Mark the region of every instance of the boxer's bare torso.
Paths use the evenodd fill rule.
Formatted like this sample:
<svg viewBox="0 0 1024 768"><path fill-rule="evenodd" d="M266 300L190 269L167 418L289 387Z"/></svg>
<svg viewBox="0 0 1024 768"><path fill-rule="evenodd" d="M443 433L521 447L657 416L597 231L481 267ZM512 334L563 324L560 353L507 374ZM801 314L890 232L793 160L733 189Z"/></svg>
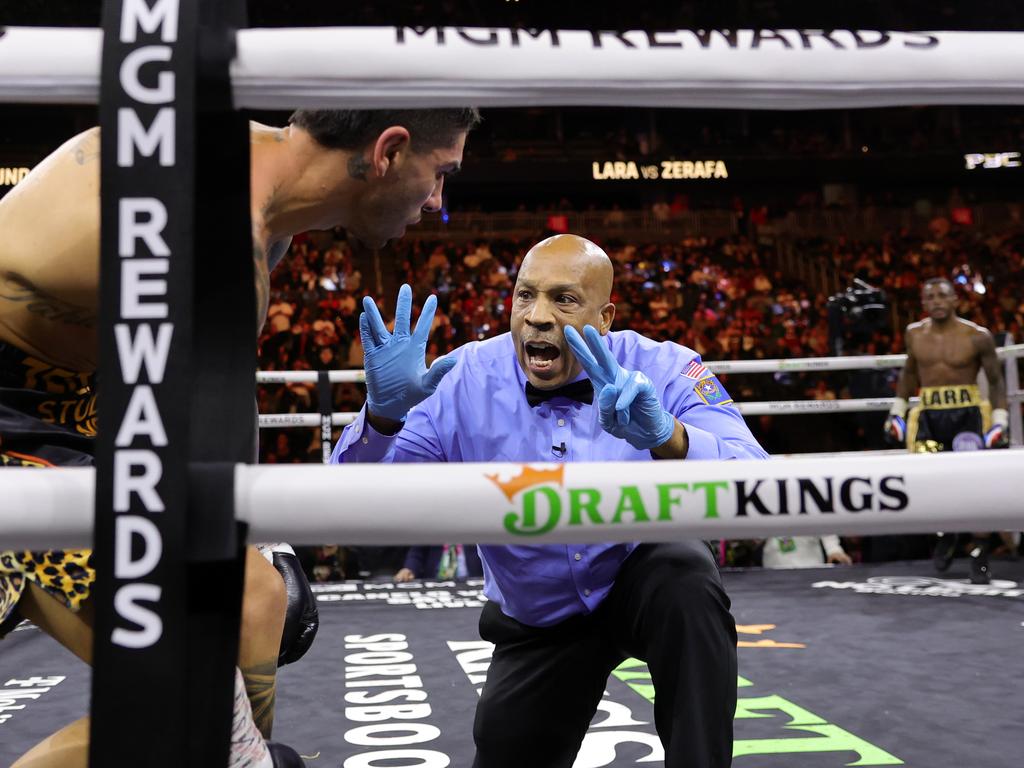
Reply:
<svg viewBox="0 0 1024 768"><path fill-rule="evenodd" d="M991 345L991 337L984 328L961 318L953 318L948 322L940 325L929 318L908 326L906 336L908 353L916 363L916 371L919 384L927 387L975 384L982 364L982 357L986 341Z"/></svg>
<svg viewBox="0 0 1024 768"><path fill-rule="evenodd" d="M918 387L935 387L973 385L977 383L979 370L984 368L989 386L989 398L994 408L1006 408L1005 384L992 335L986 328L957 316L956 311L958 300L953 284L945 278L932 278L925 282L921 293L922 307L928 318L906 326L907 363L901 371L897 387L897 397L906 400L917 392Z"/></svg>
<svg viewBox="0 0 1024 768"><path fill-rule="evenodd" d="M92 372L96 366L99 269L100 177L100 135L97 127L71 138L43 161L22 182L0 200L0 340L53 365L73 371ZM260 173L256 161L251 175L254 254L258 328L262 326L269 300L269 273L286 252L290 237L274 237L265 224L265 205L275 190L272 173ZM253 158L259 157L265 145L283 142L287 130L251 124Z"/></svg>

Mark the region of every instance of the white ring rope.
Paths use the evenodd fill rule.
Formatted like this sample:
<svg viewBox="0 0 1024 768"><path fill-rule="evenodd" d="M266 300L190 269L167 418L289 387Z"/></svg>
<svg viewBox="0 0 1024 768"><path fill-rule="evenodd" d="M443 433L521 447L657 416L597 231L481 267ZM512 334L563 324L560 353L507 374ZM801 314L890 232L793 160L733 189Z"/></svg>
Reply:
<svg viewBox="0 0 1024 768"><path fill-rule="evenodd" d="M906 354L820 357L785 359L722 361L702 361L705 368L716 374L739 374L785 372L810 372L902 368L906 360ZM257 371L256 376L257 383L316 383L318 376L317 371ZM332 383L346 382L351 383L361 383L366 380L363 370L331 370L328 377ZM1024 343L997 348L997 356L1002 360L1024 357Z"/></svg>
<svg viewBox="0 0 1024 768"><path fill-rule="evenodd" d="M838 400L823 400L761 401L733 403L743 416L815 414L828 413L862 413L888 411L894 402L894 398L869 398L859 399L850 398ZM288 414L259 414L259 428L321 427L321 417L319 413L290 413ZM359 412L332 412L331 417L332 426L342 426L352 423L357 417ZM1024 402L1024 392L1008 393L1008 400L1012 403ZM912 408L919 404L919 398L911 398L908 402Z"/></svg>
<svg viewBox="0 0 1024 768"><path fill-rule="evenodd" d="M702 364L715 374L738 374L784 372L802 372L864 370L902 368L906 362L907 354L896 354L892 355L875 355L824 357L813 357L788 359L718 361L706 362ZM1024 344L1016 344L997 348L997 356L1002 360L1024 357Z"/></svg>
<svg viewBox="0 0 1024 768"><path fill-rule="evenodd" d="M322 427L321 415L317 413L287 413L285 414L260 414L258 425L261 429L267 428L318 427ZM354 422L359 412L333 412L331 416L331 426L344 426Z"/></svg>
<svg viewBox="0 0 1024 768"><path fill-rule="evenodd" d="M350 544L435 544L439 541L522 544L765 537L775 535L842 533L877 534L955 530L1018 530L1024 527L1024 481L1019 450L921 455L876 455L833 459L791 458L766 461L732 461L533 464L528 468L518 464L364 464L323 467L316 465L239 465L236 469L236 515L250 525L249 539L314 545L332 541ZM92 537L95 470L87 468L30 469L9 468L0 474L0 549L89 546ZM549 527L546 533L526 535L522 532Z"/></svg>
<svg viewBox="0 0 1024 768"><path fill-rule="evenodd" d="M587 105L725 108L807 109L945 104L1024 104L1024 32L909 32L790 30L607 32L454 28L363 27L299 29L245 29L238 32L238 57L231 68L236 108L276 109L306 107L384 108L389 107ZM10 27L0 39L0 102L97 103L102 31L98 30Z"/></svg>
<svg viewBox="0 0 1024 768"><path fill-rule="evenodd" d="M866 370L902 367L907 359L902 355L828 357L742 361L722 361L704 362L705 367L715 373L745 374L749 373ZM848 398L840 400L827 400L759 401L735 403L744 416L834 413L858 413L888 411L894 402L894 398ZM321 427L321 416L317 413L291 413L287 414L260 414L259 428ZM319 377L316 371L258 371L255 378L259 384L315 383ZM328 373L331 383L365 383L365 373L361 370L333 370ZM1024 343L997 348L997 355L1004 361L1024 356ZM335 412L331 414L331 426L342 426L353 423L359 412ZM1019 404L1024 398L1024 391L1008 392L1008 401ZM910 405L918 405L918 398L911 398Z"/></svg>
<svg viewBox="0 0 1024 768"><path fill-rule="evenodd" d="M256 371L256 383L265 384L313 383L318 382L318 371ZM363 370L358 370L333 370L327 372L330 383L365 383L365 374Z"/></svg>

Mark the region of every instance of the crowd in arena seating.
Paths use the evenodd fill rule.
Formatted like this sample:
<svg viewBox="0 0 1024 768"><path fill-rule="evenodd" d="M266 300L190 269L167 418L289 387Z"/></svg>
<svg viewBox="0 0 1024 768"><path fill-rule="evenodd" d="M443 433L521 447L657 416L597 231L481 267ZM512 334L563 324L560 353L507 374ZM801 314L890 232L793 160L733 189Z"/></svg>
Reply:
<svg viewBox="0 0 1024 768"><path fill-rule="evenodd" d="M827 294L813 288L779 262L768 247L741 236L720 239L688 238L672 244L632 243L590 235L604 246L616 265L614 328L629 328L657 340L671 340L692 348L707 360L789 358L832 355ZM1020 342L1024 328L1024 305L1020 274L1024 274L1024 232L984 233L938 218L924 237L894 232L872 243L849 237L804 240L793 245L801 258L829 266L839 287L858 278L885 291L899 321L846 341L845 354L884 354L903 351L902 324L920 317L919 285L930 276L943 275L955 280L960 297L959 314L998 333L1007 332ZM260 364L266 370L362 368L362 350L358 333L359 302L367 291L351 251L339 234L319 240L297 238L289 256L274 274L268 320L260 340ZM465 343L507 332L516 270L533 241L481 240L458 243L409 239L390 246L385 258L392 264L393 282L384 295L375 296L385 315L392 310L398 283L409 281L419 302L434 292L439 306L428 346L430 360ZM882 413L750 417L751 429L770 453L882 448ZM733 375L722 380L738 401L826 399L891 395L896 371L857 373ZM321 453L315 429L263 432L261 459L266 462L317 461ZM260 411L267 413L316 411L314 384L260 387ZM358 410L365 394L359 385L335 385L334 410Z"/></svg>

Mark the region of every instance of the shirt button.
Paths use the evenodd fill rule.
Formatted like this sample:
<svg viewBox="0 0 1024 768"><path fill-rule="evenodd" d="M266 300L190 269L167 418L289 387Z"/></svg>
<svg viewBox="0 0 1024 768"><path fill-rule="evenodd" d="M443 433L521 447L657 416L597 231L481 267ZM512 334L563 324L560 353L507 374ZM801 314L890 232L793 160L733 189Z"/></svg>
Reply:
<svg viewBox="0 0 1024 768"><path fill-rule="evenodd" d="M361 442L365 445L367 445L369 441L368 437L366 437L364 436L361 440Z"/></svg>
<svg viewBox="0 0 1024 768"><path fill-rule="evenodd" d="M557 422L558 426L562 427L565 426L565 421L563 418L559 418Z"/></svg>
<svg viewBox="0 0 1024 768"><path fill-rule="evenodd" d="M575 553L574 558L576 561L580 561L582 557L581 553Z"/></svg>
<svg viewBox="0 0 1024 768"><path fill-rule="evenodd" d="M590 596L591 592L591 590L589 589L585 589L584 591L584 595L588 597Z"/></svg>

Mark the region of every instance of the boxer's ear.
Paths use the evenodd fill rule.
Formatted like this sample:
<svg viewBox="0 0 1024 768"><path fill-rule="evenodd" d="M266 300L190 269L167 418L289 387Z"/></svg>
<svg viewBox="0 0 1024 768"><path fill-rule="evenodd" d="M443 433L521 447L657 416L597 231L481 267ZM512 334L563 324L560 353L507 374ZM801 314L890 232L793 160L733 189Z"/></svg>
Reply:
<svg viewBox="0 0 1024 768"><path fill-rule="evenodd" d="M383 177L400 161L402 153L408 150L410 145L410 135L408 130L401 126L392 126L385 129L378 137L373 147L373 153L371 162L374 174L379 177Z"/></svg>

